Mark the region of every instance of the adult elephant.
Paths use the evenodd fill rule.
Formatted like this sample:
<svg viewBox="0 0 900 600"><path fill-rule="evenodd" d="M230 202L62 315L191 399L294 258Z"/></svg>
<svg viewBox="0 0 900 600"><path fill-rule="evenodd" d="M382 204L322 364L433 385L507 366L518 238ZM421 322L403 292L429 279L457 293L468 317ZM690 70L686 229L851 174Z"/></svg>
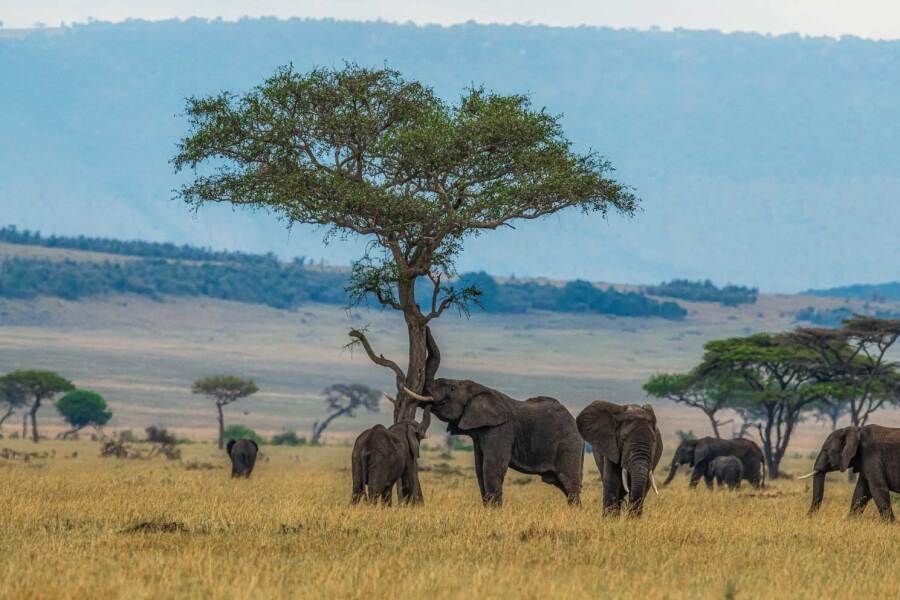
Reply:
<svg viewBox="0 0 900 600"><path fill-rule="evenodd" d="M815 461L813 471L798 479L813 478L812 502L808 513L816 513L823 500L826 474L833 471L845 471L849 468L859 474L849 510L851 515L862 513L870 500L874 500L882 518L891 521L895 520L890 501L890 492L900 492L900 429L873 425L859 427L852 426L836 430L827 437Z"/></svg>
<svg viewBox="0 0 900 600"><path fill-rule="evenodd" d="M636 516L641 514L645 497L650 487L656 488L653 478L653 472L659 462L662 451L661 435L656 425L655 413L650 405L620 405L602 401L595 401L586 407L577 417L577 427L583 438L591 444L596 463L603 480L603 508L605 514L617 514L621 509L622 504L627 494L630 514Z"/></svg>
<svg viewBox="0 0 900 600"><path fill-rule="evenodd" d="M487 505L501 505L504 479L508 468L527 474L540 475L543 481L562 490L570 504L579 504L582 481L584 443L578 432L574 418L560 402L552 398L540 397L518 401L498 391L470 380L435 378L440 362L440 353L429 327L426 331L427 354L424 396L407 389L409 395L418 401L430 403L433 415L448 423L448 432L455 435L467 435L473 440L476 475L483 502Z"/></svg>
<svg viewBox="0 0 900 600"><path fill-rule="evenodd" d="M743 468L743 476L753 487L757 488L764 484L764 459L762 451L757 444L750 440L744 439L721 439L713 437L705 437L697 439L682 441L676 450L671 463L669 472L663 483L664 486L669 484L675 476L679 465L688 465L693 468L690 481L690 486L695 487L702 476L708 487L712 487L713 479L708 473L709 465L714 459L723 456L734 456L741 461Z"/></svg>

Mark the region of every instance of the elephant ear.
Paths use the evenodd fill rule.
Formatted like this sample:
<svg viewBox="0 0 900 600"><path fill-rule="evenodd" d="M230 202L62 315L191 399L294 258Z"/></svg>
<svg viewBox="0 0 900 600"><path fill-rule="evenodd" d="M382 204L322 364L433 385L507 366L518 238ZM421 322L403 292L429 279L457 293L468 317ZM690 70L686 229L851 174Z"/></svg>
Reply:
<svg viewBox="0 0 900 600"><path fill-rule="evenodd" d="M257 451L258 453L258 445L254 440L250 439L246 440L251 444L252 444L256 452Z"/></svg>
<svg viewBox="0 0 900 600"><path fill-rule="evenodd" d="M406 428L406 435L409 452L412 459L415 460L419 458L419 428L415 425L408 425Z"/></svg>
<svg viewBox="0 0 900 600"><path fill-rule="evenodd" d="M233 438L227 443L226 450L227 454L230 455L233 447L236 442Z"/></svg>
<svg viewBox="0 0 900 600"><path fill-rule="evenodd" d="M693 457L693 461L690 466L693 466L701 462L710 456L711 452L708 444L699 442L694 446Z"/></svg>
<svg viewBox="0 0 900 600"><path fill-rule="evenodd" d="M493 390L478 385L479 389L470 400L464 410L461 418L458 423L458 429L465 430L498 426L508 421L509 417L506 406Z"/></svg>
<svg viewBox="0 0 900 600"><path fill-rule="evenodd" d="M843 440L840 457L840 471L846 471L852 461L855 457L859 448L860 434L860 429L857 427L848 427Z"/></svg>
<svg viewBox="0 0 900 600"><path fill-rule="evenodd" d="M614 463L620 463L620 454L617 437L618 425L617 415L623 411L622 406L602 401L595 401L583 410L576 419L577 428L582 437L591 444L592 448Z"/></svg>

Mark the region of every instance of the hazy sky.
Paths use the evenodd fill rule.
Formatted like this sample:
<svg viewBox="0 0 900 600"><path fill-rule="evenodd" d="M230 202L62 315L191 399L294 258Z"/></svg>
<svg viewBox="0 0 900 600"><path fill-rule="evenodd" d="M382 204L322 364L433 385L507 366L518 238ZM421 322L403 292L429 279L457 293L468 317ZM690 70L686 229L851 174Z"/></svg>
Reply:
<svg viewBox="0 0 900 600"><path fill-rule="evenodd" d="M148 19L184 18L195 16L233 20L245 16L311 17L356 20L382 19L387 21L450 24L468 21L503 23L537 23L553 25L577 25L581 24L645 28L652 27L754 31L770 33L800 32L804 34L837 36L845 34L884 39L900 39L900 2L893 0L499 0L244 0L0 0L0 19L7 28L29 27L38 22L51 26L94 19L119 21L130 17Z"/></svg>

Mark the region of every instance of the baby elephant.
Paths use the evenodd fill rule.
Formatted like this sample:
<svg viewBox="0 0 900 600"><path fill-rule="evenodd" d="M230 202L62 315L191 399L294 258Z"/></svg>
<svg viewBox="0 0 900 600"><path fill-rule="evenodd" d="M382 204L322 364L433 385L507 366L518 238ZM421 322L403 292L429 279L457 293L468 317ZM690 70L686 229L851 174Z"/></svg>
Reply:
<svg viewBox="0 0 900 600"><path fill-rule="evenodd" d="M732 490L739 488L743 477L743 466L741 461L737 458L733 456L721 456L712 460L709 464L706 476L707 480L711 480L715 478L716 482L719 487L726 485Z"/></svg>
<svg viewBox="0 0 900 600"><path fill-rule="evenodd" d="M427 429L430 412L426 408L426 416L423 423L419 423L414 420L405 420L386 428L381 425L377 425L361 433L355 442L352 453L352 492L351 503L356 504L365 499L375 504L380 500L387 505L391 505L393 485L398 484L398 498L403 503L419 504L424 501L418 477L418 460L420 440L424 438Z"/></svg>
<svg viewBox="0 0 900 600"><path fill-rule="evenodd" d="M226 450L232 462L232 469L231 476L249 478L253 470L256 460L258 452L258 446L253 440L249 439L232 440L227 443Z"/></svg>

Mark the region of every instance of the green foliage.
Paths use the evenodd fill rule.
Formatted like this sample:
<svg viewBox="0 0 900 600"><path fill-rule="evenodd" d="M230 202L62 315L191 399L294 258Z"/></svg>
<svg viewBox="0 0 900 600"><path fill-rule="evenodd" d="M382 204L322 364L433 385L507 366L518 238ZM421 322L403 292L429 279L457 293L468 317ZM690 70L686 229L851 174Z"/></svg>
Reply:
<svg viewBox="0 0 900 600"><path fill-rule="evenodd" d="M693 430L684 431L682 430L676 430L676 436L679 442L689 441L692 440L697 439L693 431Z"/></svg>
<svg viewBox="0 0 900 600"><path fill-rule="evenodd" d="M0 404L5 406L7 410L14 410L19 407L24 406L27 402L26 390L15 381L5 376L0 377Z"/></svg>
<svg viewBox="0 0 900 600"><path fill-rule="evenodd" d="M287 431L274 435L271 440L271 445L298 446L303 446L307 445L307 438L298 436L296 432L291 430L292 431Z"/></svg>
<svg viewBox="0 0 900 600"><path fill-rule="evenodd" d="M900 300L900 281L877 284L858 284L827 289L811 290L805 290L804 294L826 297L852 299L880 302L887 301L896 301Z"/></svg>
<svg viewBox="0 0 900 600"><path fill-rule="evenodd" d="M741 304L756 304L759 289L729 284L720 289L709 280L701 281L691 281L683 279L676 279L669 282L664 282L659 285L646 287L644 291L650 295L679 298L685 300L697 302L717 302L726 306L737 306Z"/></svg>
<svg viewBox="0 0 900 600"><path fill-rule="evenodd" d="M65 421L76 431L88 426L100 427L106 424L112 416L112 412L108 408L107 404L101 395L89 390L76 389L67 393L56 401L56 408Z"/></svg>
<svg viewBox="0 0 900 600"><path fill-rule="evenodd" d="M234 424L225 428L224 433L224 439L226 440L250 439L257 443L257 445L261 445L265 443L264 439L252 429L246 426L239 424Z"/></svg>
<svg viewBox="0 0 900 600"><path fill-rule="evenodd" d="M900 319L900 312L880 309L876 310L868 310L864 308L861 310L853 310L847 307L841 307L829 309L819 309L809 306L795 313L795 320L800 321L805 321L819 326L835 328L838 327L858 313L868 314L879 319Z"/></svg>
<svg viewBox="0 0 900 600"><path fill-rule="evenodd" d="M220 405L224 405L254 394L258 391L258 387L253 380L231 375L217 375L203 378L194 382L191 393L204 395L213 398Z"/></svg>
<svg viewBox="0 0 900 600"><path fill-rule="evenodd" d="M68 380L51 371L35 370L17 370L5 376L6 380L22 389L25 393L33 399L41 400L50 398L60 393L75 390L74 385Z"/></svg>

